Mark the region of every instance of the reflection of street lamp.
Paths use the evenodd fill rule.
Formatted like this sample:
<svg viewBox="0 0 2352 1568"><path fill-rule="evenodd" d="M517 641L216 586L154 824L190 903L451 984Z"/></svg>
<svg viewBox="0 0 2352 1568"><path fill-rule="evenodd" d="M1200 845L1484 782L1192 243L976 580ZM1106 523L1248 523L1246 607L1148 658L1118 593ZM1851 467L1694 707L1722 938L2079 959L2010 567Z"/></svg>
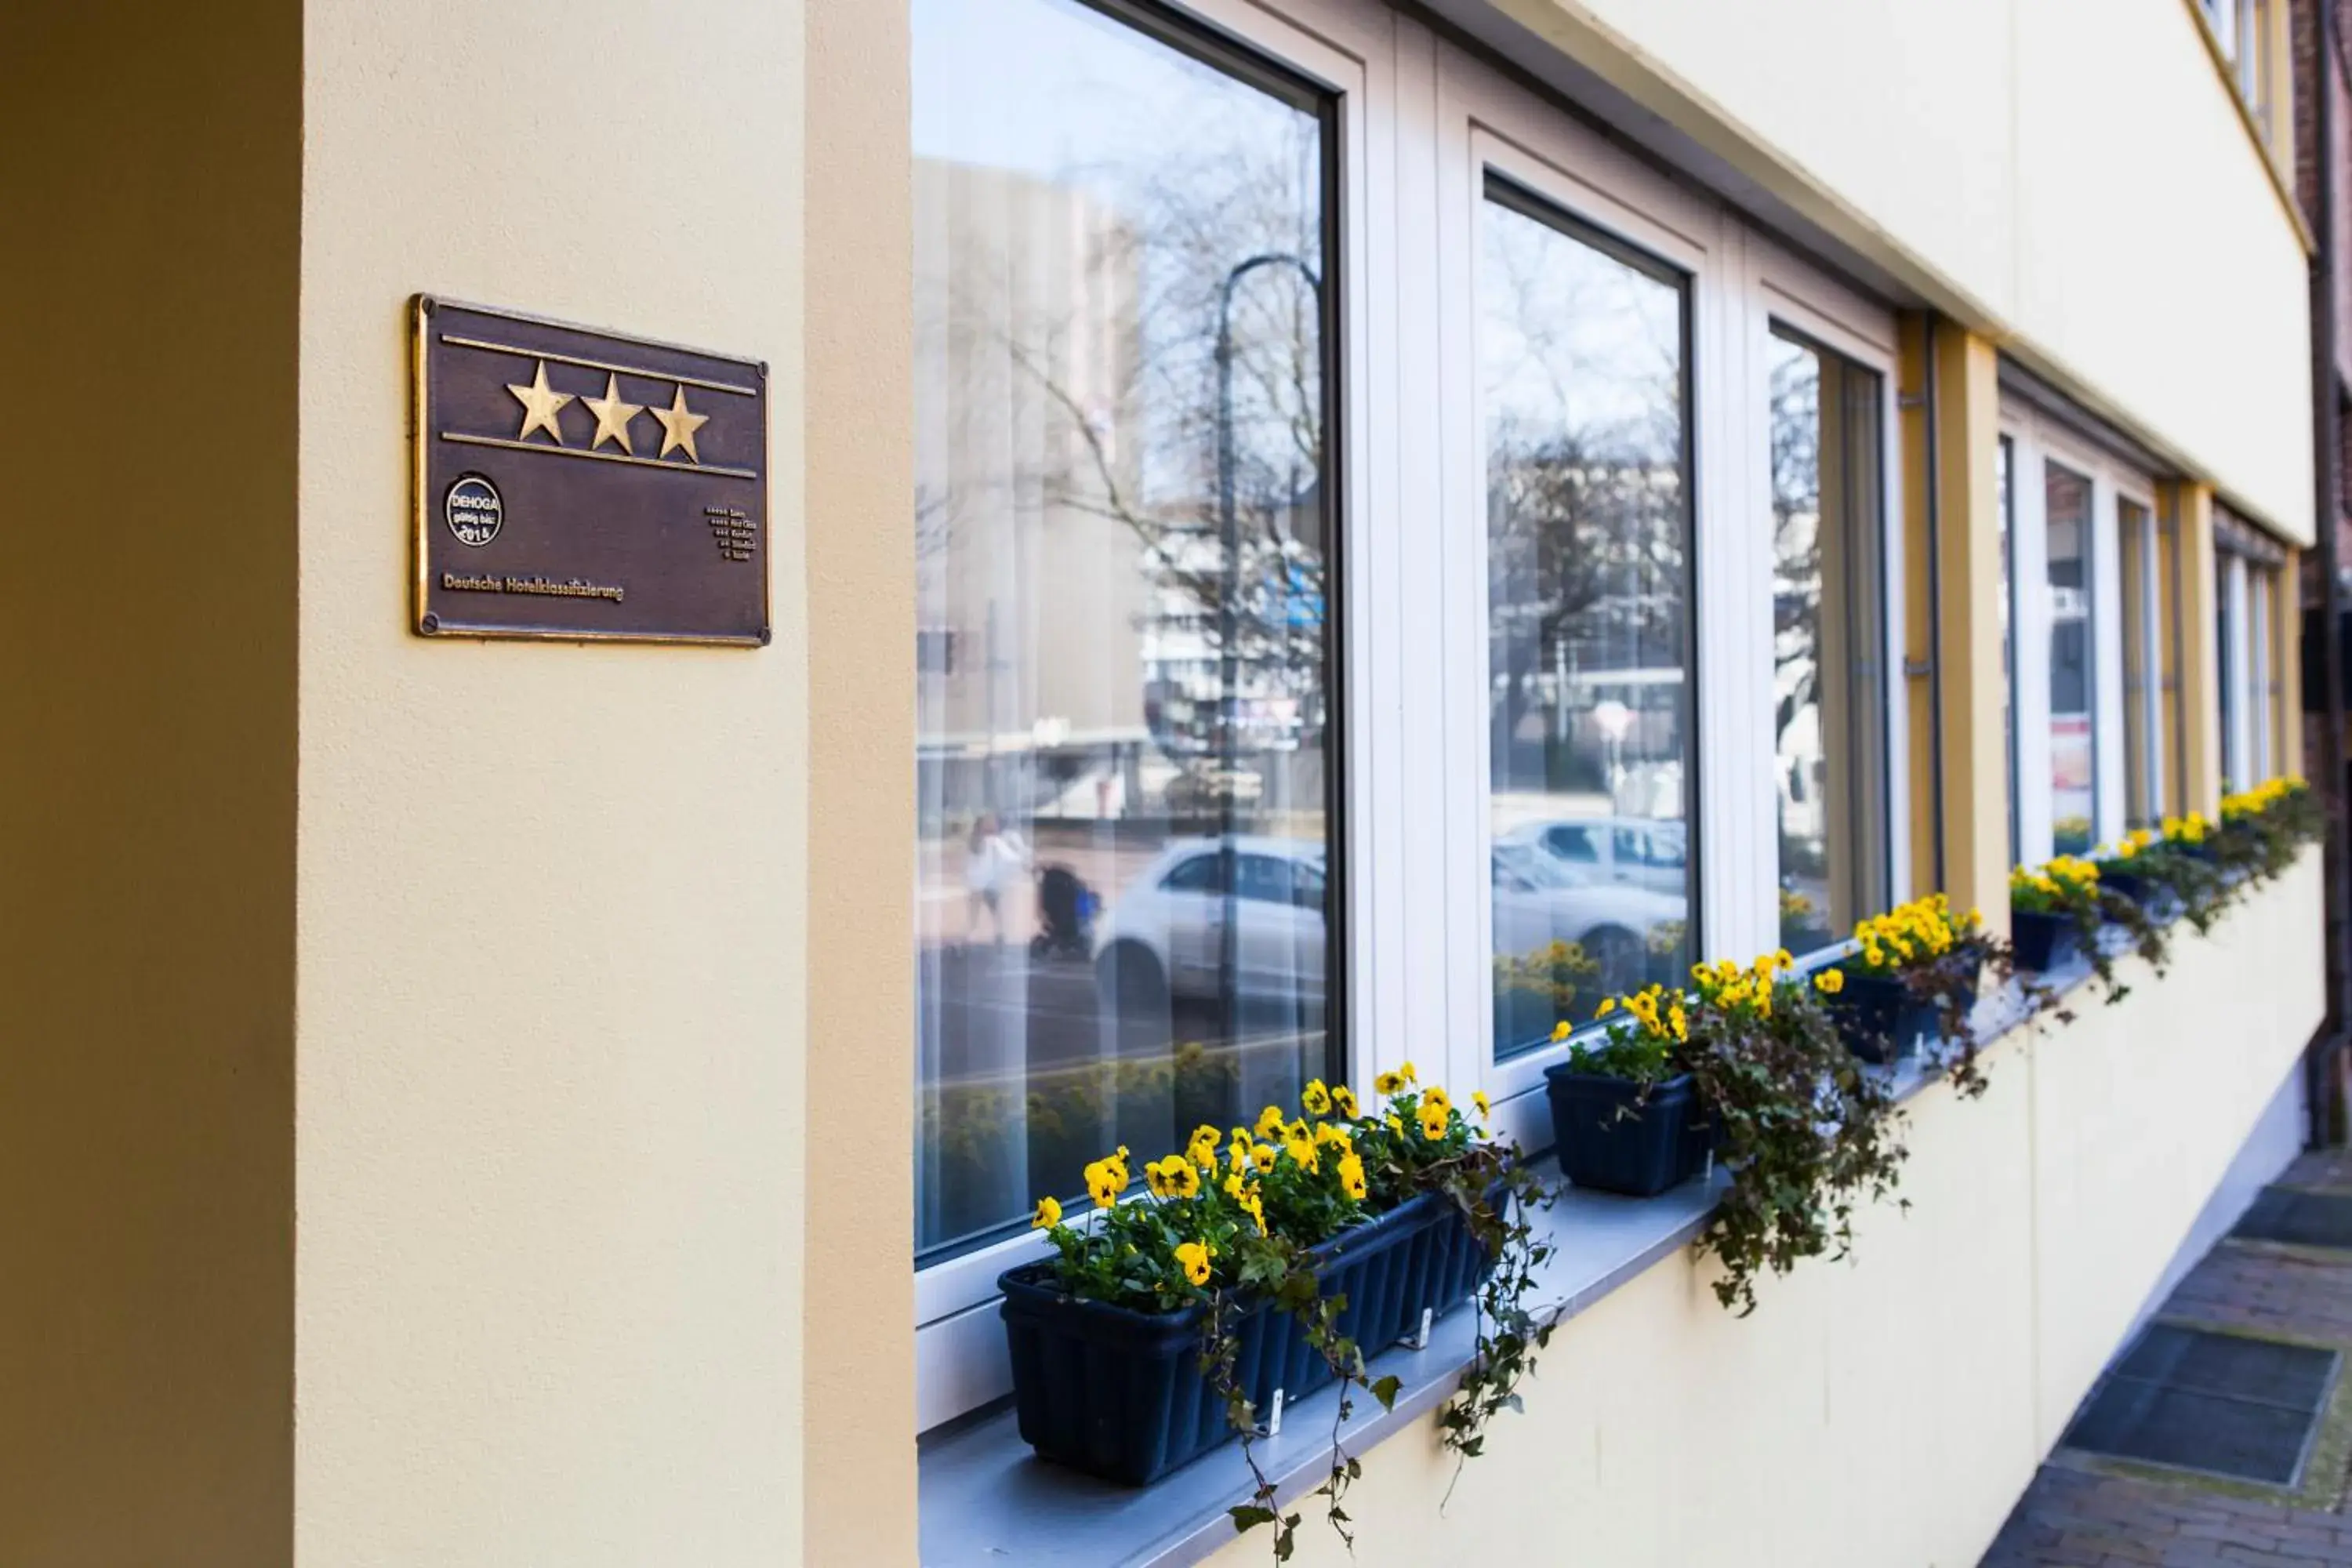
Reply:
<svg viewBox="0 0 2352 1568"><path fill-rule="evenodd" d="M1320 277L1306 260L1290 253L1266 252L1245 258L1230 269L1221 287L1215 359L1217 381L1216 446L1218 521L1223 554L1219 616L1220 640L1221 724L1217 748L1221 867L1223 905L1219 965L1221 996L1226 1012L1228 1037L1237 1037L1238 906L1238 858L1234 848L1236 743L1239 712L1238 527L1233 408L1233 348L1231 318L1237 288L1251 274L1270 267L1289 267L1305 279L1321 308Z"/></svg>

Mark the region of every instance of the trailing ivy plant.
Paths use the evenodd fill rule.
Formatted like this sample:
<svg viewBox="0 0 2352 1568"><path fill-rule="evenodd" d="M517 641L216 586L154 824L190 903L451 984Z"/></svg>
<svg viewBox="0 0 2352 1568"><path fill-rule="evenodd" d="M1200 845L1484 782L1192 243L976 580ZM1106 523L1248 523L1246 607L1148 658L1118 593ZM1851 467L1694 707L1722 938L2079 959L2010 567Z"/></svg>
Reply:
<svg viewBox="0 0 2352 1568"><path fill-rule="evenodd" d="M1721 1304L1745 1317L1756 1308L1755 1282L1767 1271L1785 1275L1801 1259L1848 1255L1856 1208L1894 1194L1906 1152L1890 1077L1864 1067L1850 1055L1811 985L1793 975L1786 952L1764 955L1745 970L1727 962L1696 966L1696 996L1680 1060L1693 1076L1698 1100L1719 1130L1720 1161L1731 1180L1696 1245L1717 1258L1724 1272L1712 1287Z"/></svg>

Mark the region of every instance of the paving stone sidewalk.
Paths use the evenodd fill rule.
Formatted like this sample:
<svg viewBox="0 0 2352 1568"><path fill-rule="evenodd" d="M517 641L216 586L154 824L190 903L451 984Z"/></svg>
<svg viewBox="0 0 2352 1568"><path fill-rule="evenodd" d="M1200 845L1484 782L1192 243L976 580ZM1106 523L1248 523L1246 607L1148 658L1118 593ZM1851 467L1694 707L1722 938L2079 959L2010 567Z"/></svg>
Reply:
<svg viewBox="0 0 2352 1568"><path fill-rule="evenodd" d="M2352 1568L2352 1513L2346 1510L2346 1478L2340 1448L2326 1457L2327 1474L2307 1474L2296 1495L2190 1477L2159 1482L2063 1449L2044 1464L1980 1566L1984 1568ZM2352 1254L2262 1247L2224 1239L2184 1279L2158 1315L2166 1320L2242 1332L2335 1345L2352 1352ZM2331 1151L2305 1156L2277 1181L2283 1185L2352 1192L2352 1152Z"/></svg>

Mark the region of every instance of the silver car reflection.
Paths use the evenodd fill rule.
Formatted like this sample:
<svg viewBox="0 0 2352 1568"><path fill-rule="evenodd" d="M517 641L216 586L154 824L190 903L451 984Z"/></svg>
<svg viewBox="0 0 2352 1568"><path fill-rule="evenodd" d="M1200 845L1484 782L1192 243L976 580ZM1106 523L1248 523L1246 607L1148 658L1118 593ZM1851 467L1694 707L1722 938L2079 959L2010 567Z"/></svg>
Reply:
<svg viewBox="0 0 2352 1568"><path fill-rule="evenodd" d="M1124 889L1096 930L1095 965L1102 999L1129 1012L1146 1011L1161 1001L1214 999L1228 994L1224 972L1232 966L1231 992L1245 997L1315 1000L1325 991L1328 887L1325 849L1316 843L1262 837L1234 837L1229 858L1213 837L1173 840ZM1686 900L1643 887L1579 881L1533 845L1497 843L1490 864L1494 948L1502 954L1531 953L1555 942L1576 942L1599 967L1598 984L1611 992L1633 989L1643 981L1653 932L1686 918Z"/></svg>

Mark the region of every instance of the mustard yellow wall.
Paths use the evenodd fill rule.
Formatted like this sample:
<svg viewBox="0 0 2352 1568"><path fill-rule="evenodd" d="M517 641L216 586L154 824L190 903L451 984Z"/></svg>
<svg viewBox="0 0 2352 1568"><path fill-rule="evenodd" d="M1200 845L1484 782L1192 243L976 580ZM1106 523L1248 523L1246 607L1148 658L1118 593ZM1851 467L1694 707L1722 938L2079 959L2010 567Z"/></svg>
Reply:
<svg viewBox="0 0 2352 1568"><path fill-rule="evenodd" d="M12 9L0 58L0 1562L19 1568L162 1563L257 1568L289 1561L292 1482L292 1355L297 285L299 184L300 9L280 0L227 0L202 9L48 6Z"/></svg>
<svg viewBox="0 0 2352 1568"><path fill-rule="evenodd" d="M1362 1568L1476 1562L1563 1562L1636 1568L1733 1563L1750 1568L1966 1568L1976 1563L2297 1059L2324 1009L2319 856L2315 852L2204 940L2185 935L2164 981L2133 960L2121 973L2136 988L2120 1005L2083 1006L2074 1026L2006 1041L1989 1054L1990 1092L1972 1103L1938 1086L1911 1101L1906 1215L1883 1207L1864 1215L1852 1262L1811 1265L1764 1287L1756 1314L1738 1321L1718 1308L1688 1252L1664 1260L1564 1327L1543 1361L1523 1418L1505 1418L1440 1515L1453 1468L1423 1421L1374 1449L1349 1498ZM1310 1507L1297 1562L1335 1566L1348 1561ZM1236 1540L1213 1561L1237 1568L1264 1560L1264 1536Z"/></svg>
<svg viewBox="0 0 2352 1568"><path fill-rule="evenodd" d="M1726 5L1719 0L1484 0L1615 83L1970 328L1991 336L2294 542L2313 537L2305 251L2186 4L2166 0L1858 0L1836 5Z"/></svg>
<svg viewBox="0 0 2352 1568"><path fill-rule="evenodd" d="M367 6L316 0L304 16L300 406L298 1170L296 1544L303 1564L772 1564L796 1560L801 1539L808 712L801 494L803 12L772 0L656 5L614 0L416 0ZM774 646L761 651L424 641L409 633L406 299L419 289L710 347L770 363Z"/></svg>

